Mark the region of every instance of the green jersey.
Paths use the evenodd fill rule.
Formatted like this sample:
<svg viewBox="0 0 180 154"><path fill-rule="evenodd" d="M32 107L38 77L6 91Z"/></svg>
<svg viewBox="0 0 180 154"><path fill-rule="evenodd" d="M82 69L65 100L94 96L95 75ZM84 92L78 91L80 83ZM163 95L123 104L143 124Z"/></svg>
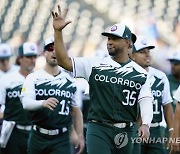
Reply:
<svg viewBox="0 0 180 154"><path fill-rule="evenodd" d="M172 102L172 99L170 93L170 89L169 82L166 76L163 72L151 67L149 67L149 71L148 72L150 79L151 86L152 92L153 98L154 96L153 107L153 118L152 123L161 122L162 120L162 106L166 105L167 104Z"/></svg>
<svg viewBox="0 0 180 154"><path fill-rule="evenodd" d="M28 102L33 105L32 106L36 103L45 101L46 100L51 97L58 99L59 103L58 104L54 109L53 111L47 108L40 106L38 109L31 111L30 110L32 123L41 127L48 129L55 129L59 128L68 127L71 123L71 112L70 114L71 107L77 107L76 101L74 100L78 97L76 97L76 86L74 81L75 80L66 73L62 71L57 76L53 76L46 72L45 70L41 69L27 76L27 77L24 83L22 93L23 104Z"/></svg>
<svg viewBox="0 0 180 154"><path fill-rule="evenodd" d="M147 98L152 97L149 82L147 77L147 73L144 69L134 62L130 60L125 64L121 64L114 61L109 57L103 58L99 58L72 58L73 66L73 72L75 77L82 77L86 79L89 83L90 87L90 91L89 95L90 95L91 104L88 116L88 120L95 120L109 122L132 122L136 121L139 113L139 107L138 102L143 99Z"/></svg>
<svg viewBox="0 0 180 154"><path fill-rule="evenodd" d="M20 100L20 95L23 83L24 83L25 79L24 75L23 77L19 72L12 72L14 73L9 73L3 76L0 80L0 103L1 105L5 105L4 115L4 119L8 121L14 121L18 124L28 125L30 122L28 117L28 113L24 110L22 104Z"/></svg>

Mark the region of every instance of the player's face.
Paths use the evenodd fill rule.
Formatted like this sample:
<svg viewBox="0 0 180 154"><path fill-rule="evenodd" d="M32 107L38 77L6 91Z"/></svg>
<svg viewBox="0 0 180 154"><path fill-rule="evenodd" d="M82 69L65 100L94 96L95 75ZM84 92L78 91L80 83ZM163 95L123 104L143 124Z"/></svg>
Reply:
<svg viewBox="0 0 180 154"><path fill-rule="evenodd" d="M4 59L0 59L0 70L5 71L3 72L8 71L9 67L10 63L9 65L9 60L11 59L8 58L2 58Z"/></svg>
<svg viewBox="0 0 180 154"><path fill-rule="evenodd" d="M149 49L144 49L138 52L133 53L132 55L132 59L141 66L141 67L146 68L149 66L150 66L151 60L151 58Z"/></svg>
<svg viewBox="0 0 180 154"><path fill-rule="evenodd" d="M115 36L110 36L109 38L108 36L107 46L107 50L108 48L109 55L114 56L120 55L118 54L123 52L125 47L127 46L127 41L129 41Z"/></svg>
<svg viewBox="0 0 180 154"><path fill-rule="evenodd" d="M54 45L53 44L49 44L45 49L45 51L44 56L45 54L47 64L49 64L51 66L57 66L58 65L55 53Z"/></svg>
<svg viewBox="0 0 180 154"><path fill-rule="evenodd" d="M36 60L36 56L24 56L20 58L20 65L22 68L28 72L30 72L34 69Z"/></svg>

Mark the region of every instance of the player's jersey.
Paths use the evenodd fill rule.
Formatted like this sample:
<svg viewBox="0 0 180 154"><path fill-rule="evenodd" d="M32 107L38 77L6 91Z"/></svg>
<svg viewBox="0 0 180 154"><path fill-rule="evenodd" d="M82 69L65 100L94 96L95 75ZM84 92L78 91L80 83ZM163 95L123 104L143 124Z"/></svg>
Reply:
<svg viewBox="0 0 180 154"><path fill-rule="evenodd" d="M174 99L178 101L179 104L180 102L180 84L175 94L174 95Z"/></svg>
<svg viewBox="0 0 180 154"><path fill-rule="evenodd" d="M153 107L153 118L152 123L159 122L163 121L162 120L162 112L161 107L167 104L172 102L173 101L170 94L170 89L169 82L166 76L163 72L151 67L149 67L148 76L149 74L150 81L152 92L153 98L154 96Z"/></svg>
<svg viewBox="0 0 180 154"><path fill-rule="evenodd" d="M24 83L21 95L25 97L30 99L36 103L36 101L42 101L46 100L51 97L55 98L59 100L58 104L53 111L47 108L43 107L39 109L34 111L30 111L32 123L44 128L49 129L55 129L64 127L68 127L71 123L71 116L70 112L71 106L76 107L78 106L75 101L76 93L76 86L73 78L68 75L67 73L63 72L62 72L56 76L53 76L48 73L43 69L36 71L27 76L26 80Z"/></svg>
<svg viewBox="0 0 180 154"><path fill-rule="evenodd" d="M180 84L180 82L175 79L172 75L169 75L168 78L170 85L171 98L172 97L173 97L177 89ZM175 110L176 104L176 100L174 100L172 104L173 110Z"/></svg>
<svg viewBox="0 0 180 154"><path fill-rule="evenodd" d="M0 78L4 75L8 73L11 73L19 71L19 66L12 65L8 71L6 72L2 72L4 71L0 70Z"/></svg>
<svg viewBox="0 0 180 154"><path fill-rule="evenodd" d="M18 72L14 72L4 75L0 80L0 103L1 105L5 105L4 115L4 119L8 121L14 121L18 124L26 125L30 124L30 121L29 121L27 112L24 110L22 104L20 100L20 95L23 83L25 81L25 77Z"/></svg>
<svg viewBox="0 0 180 154"><path fill-rule="evenodd" d="M100 58L94 57L96 58L72 58L73 66L73 72L75 77L82 77L86 79L89 83L90 87L90 93L89 93L91 101L91 106L89 111L88 120L96 120L110 122L132 122L136 121L139 113L138 108L138 101L145 98L152 98L150 87L150 84L147 79L147 73L144 69L134 62L130 60L125 64L121 64L116 62L109 57L104 58Z"/></svg>

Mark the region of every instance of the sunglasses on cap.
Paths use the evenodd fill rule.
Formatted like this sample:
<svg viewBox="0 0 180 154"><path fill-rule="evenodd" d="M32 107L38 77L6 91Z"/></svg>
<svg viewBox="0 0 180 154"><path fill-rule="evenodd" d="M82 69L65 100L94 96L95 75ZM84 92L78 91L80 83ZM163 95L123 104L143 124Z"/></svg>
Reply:
<svg viewBox="0 0 180 154"><path fill-rule="evenodd" d="M51 52L53 52L55 48L54 49L54 44L50 44L46 46L45 45L45 50Z"/></svg>

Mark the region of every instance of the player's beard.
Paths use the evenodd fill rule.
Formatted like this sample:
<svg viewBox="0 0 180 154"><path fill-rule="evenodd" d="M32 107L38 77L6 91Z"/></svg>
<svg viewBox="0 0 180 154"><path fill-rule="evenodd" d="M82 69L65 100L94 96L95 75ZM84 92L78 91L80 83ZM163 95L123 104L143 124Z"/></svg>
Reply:
<svg viewBox="0 0 180 154"><path fill-rule="evenodd" d="M58 65L57 60L55 59L49 59L51 60L46 60L47 63L52 67L54 67Z"/></svg>

